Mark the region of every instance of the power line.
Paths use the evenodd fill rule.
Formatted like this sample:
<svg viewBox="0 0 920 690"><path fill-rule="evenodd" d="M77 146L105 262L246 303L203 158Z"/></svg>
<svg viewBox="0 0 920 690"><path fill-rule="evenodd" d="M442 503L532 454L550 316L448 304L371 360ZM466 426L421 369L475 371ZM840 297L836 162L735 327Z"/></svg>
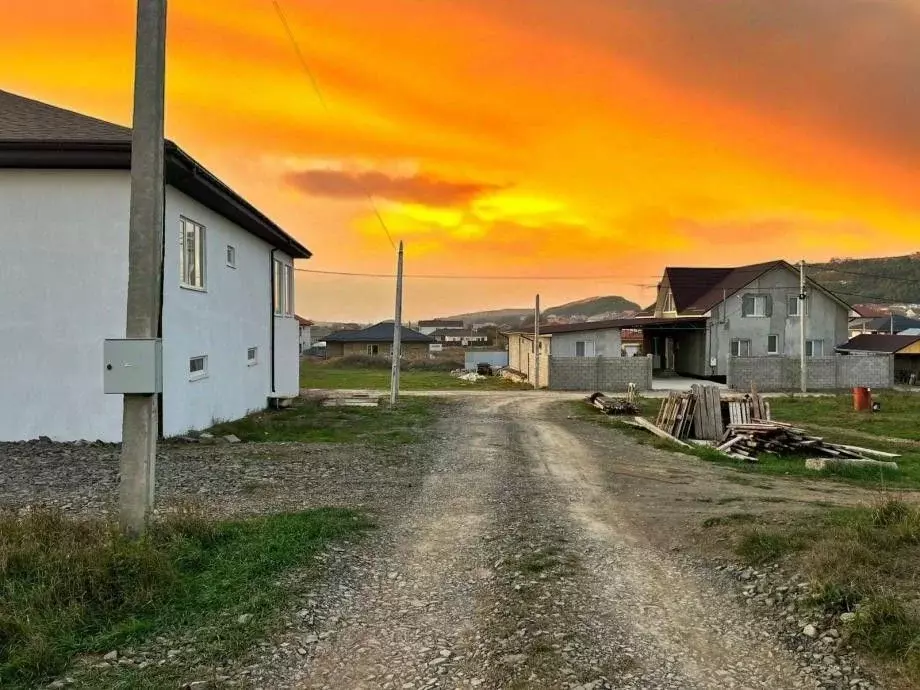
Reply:
<svg viewBox="0 0 920 690"><path fill-rule="evenodd" d="M490 275L492 276L447 274L405 274L403 278L451 280L509 280L532 281L536 280L581 281L605 281L641 278L650 276L588 276L584 275L572 276L559 275L553 276ZM396 278L395 274L385 273L374 273L318 270L295 267L296 271L313 274L352 277L391 279ZM638 287L657 287L639 284L629 284Z"/></svg>
<svg viewBox="0 0 920 690"><path fill-rule="evenodd" d="M299 62L309 79L313 89L327 115L332 113L315 74L305 56L281 5L279 0L271 0L276 12L284 28L286 34L293 47ZM376 218L394 251L398 250L396 244L386 224L370 191L365 187L364 192L367 197Z"/></svg>

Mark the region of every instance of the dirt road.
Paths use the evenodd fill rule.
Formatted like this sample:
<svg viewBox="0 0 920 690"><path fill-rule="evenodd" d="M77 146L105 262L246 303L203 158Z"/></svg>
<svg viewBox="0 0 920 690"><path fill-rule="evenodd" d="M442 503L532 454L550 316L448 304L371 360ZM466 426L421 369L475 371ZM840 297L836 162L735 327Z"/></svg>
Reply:
<svg viewBox="0 0 920 690"><path fill-rule="evenodd" d="M411 504L393 507L393 519L384 521L376 542L356 556L342 556L327 582L310 595L309 628L296 624L276 650L271 668L262 667L256 674L262 687L345 688L758 688L849 687L849 675L830 680L817 677L810 654L797 653L779 640L772 622L760 619L706 569L681 553L681 526L693 519L693 501L734 493L739 501L755 501L776 489L768 483L751 486L723 482L716 467L638 445L624 437L569 419L558 402L500 395L458 403L430 443L438 456ZM779 501L813 500L815 488L799 484ZM830 492L823 499L841 498Z"/></svg>

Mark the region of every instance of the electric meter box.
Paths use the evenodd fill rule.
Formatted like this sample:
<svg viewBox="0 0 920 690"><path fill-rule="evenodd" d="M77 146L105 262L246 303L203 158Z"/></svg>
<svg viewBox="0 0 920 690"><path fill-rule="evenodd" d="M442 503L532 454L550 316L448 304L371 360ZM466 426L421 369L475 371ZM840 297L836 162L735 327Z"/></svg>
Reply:
<svg viewBox="0 0 920 690"><path fill-rule="evenodd" d="M162 392L162 340L157 338L109 339L104 341L104 394L157 394Z"/></svg>

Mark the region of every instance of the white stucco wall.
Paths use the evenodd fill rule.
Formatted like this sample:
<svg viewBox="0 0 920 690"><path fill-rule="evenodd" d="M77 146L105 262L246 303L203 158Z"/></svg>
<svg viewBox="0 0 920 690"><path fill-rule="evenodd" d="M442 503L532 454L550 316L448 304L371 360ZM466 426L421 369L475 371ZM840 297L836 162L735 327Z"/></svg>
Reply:
<svg viewBox="0 0 920 690"><path fill-rule="evenodd" d="M122 397L102 393L103 339L125 337L129 201L130 183L127 171L0 170L0 440L24 440L44 435L56 440L120 440Z"/></svg>
<svg viewBox="0 0 920 690"><path fill-rule="evenodd" d="M265 407L271 384L270 346L271 328L271 246L175 189L168 187L166 202L163 307L163 367L164 371L163 434L169 436L210 426L216 421L232 420ZM183 216L206 227L206 284L204 292L180 287L180 220ZM276 346L292 352L296 362L298 346L297 322L294 318L276 319ZM189 358L207 355L207 376L190 381ZM229 243L236 248L236 268L226 266L226 248ZM252 366L247 360L247 349L258 347L257 361ZM290 328L277 327L279 320Z"/></svg>

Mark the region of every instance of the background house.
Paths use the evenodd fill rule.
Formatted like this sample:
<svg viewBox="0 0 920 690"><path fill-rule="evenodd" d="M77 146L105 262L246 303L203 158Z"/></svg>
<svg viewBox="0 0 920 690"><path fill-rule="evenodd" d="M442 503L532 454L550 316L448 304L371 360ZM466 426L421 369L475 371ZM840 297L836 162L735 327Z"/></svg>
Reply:
<svg viewBox="0 0 920 690"><path fill-rule="evenodd" d="M894 359L894 372L895 382L904 383L916 382L920 375L920 335L860 334L838 347L837 352L846 355L891 355Z"/></svg>
<svg viewBox="0 0 920 690"><path fill-rule="evenodd" d="M448 347L452 346L467 347L473 345L484 345L489 343L489 335L483 331L482 333L469 330L447 328L449 329L438 329L433 331L428 335L436 341Z"/></svg>
<svg viewBox="0 0 920 690"><path fill-rule="evenodd" d="M0 206L3 210L0 242L0 440L30 439L42 435L58 440L121 440L122 396L103 393L103 340L125 337L129 221L131 133L130 129L0 91ZM264 408L270 395L297 395L299 391L298 325L294 317L293 259L310 257L310 252L173 143L166 142L165 240L163 248L161 334L163 341L163 389L160 406L162 434L172 436Z"/></svg>
<svg viewBox="0 0 920 690"><path fill-rule="evenodd" d="M299 326L299 349L301 356L310 349L313 343L312 336L312 330L313 322L300 316L295 316Z"/></svg>
<svg viewBox="0 0 920 690"><path fill-rule="evenodd" d="M809 279L806 284L807 298L804 305L799 297L799 271L789 263L780 260L760 264L729 268L666 268L660 285L654 311L655 326L643 327L645 352L653 355L656 369L695 376L726 377L730 357L800 356L800 315L804 309L806 316L806 356L833 355L835 346L847 340L850 307L846 302Z"/></svg>
<svg viewBox="0 0 920 690"><path fill-rule="evenodd" d="M388 358L392 357L392 345L394 330L394 322L382 322L364 329L339 331L325 337L327 358L355 355L361 355ZM403 326L401 330L401 357L407 359L427 358L429 354L429 345L435 342L433 338Z"/></svg>
<svg viewBox="0 0 920 690"><path fill-rule="evenodd" d="M435 331L442 330L462 330L466 327L462 320L433 319L431 320L423 320L418 322L418 331L425 335L432 335Z"/></svg>

